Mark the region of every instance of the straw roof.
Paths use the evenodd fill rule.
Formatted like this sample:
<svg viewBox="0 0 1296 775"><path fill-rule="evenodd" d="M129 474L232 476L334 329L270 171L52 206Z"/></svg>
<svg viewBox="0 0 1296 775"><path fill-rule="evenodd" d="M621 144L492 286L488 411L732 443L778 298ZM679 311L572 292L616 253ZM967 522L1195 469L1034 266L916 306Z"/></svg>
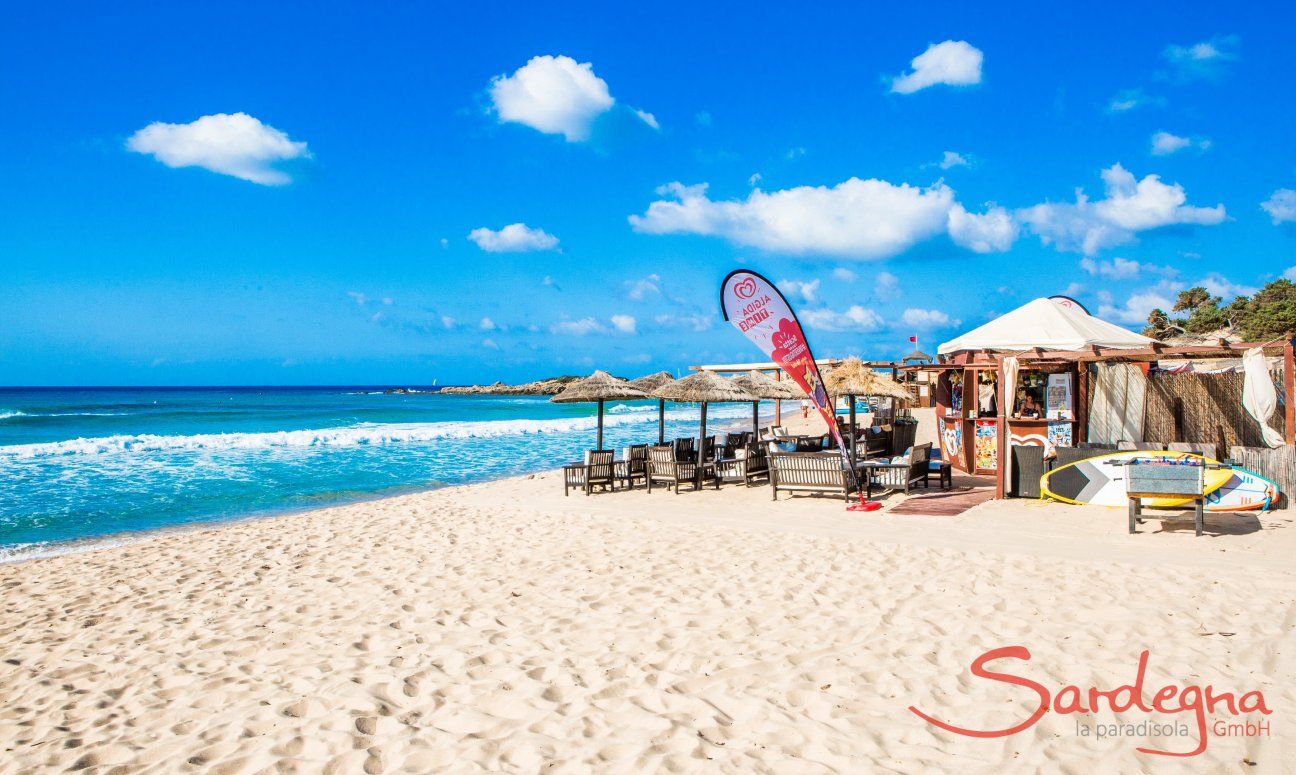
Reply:
<svg viewBox="0 0 1296 775"><path fill-rule="evenodd" d="M795 400L803 397L802 393L793 383L786 381L778 381L759 371L753 370L744 374L740 374L731 378L731 382L750 393L764 400Z"/></svg>
<svg viewBox="0 0 1296 775"><path fill-rule="evenodd" d="M630 384L639 389L651 393L664 385L674 381L675 378L667 371L660 371L656 373L647 375L631 380Z"/></svg>
<svg viewBox="0 0 1296 775"><path fill-rule="evenodd" d="M877 396L886 396L908 400L912 399L912 394L903 386L888 376L877 373L865 367L858 358L850 357L823 376L825 389L832 395Z"/></svg>
<svg viewBox="0 0 1296 775"><path fill-rule="evenodd" d="M583 402L596 402L602 400L628 400L648 398L648 394L624 380L616 378L601 370L597 370L589 376L571 383L559 393L551 398L552 402L564 403Z"/></svg>
<svg viewBox="0 0 1296 775"><path fill-rule="evenodd" d="M667 384L652 392L653 396L671 401L701 403L726 402L754 402L760 399L733 382L709 371L701 371Z"/></svg>

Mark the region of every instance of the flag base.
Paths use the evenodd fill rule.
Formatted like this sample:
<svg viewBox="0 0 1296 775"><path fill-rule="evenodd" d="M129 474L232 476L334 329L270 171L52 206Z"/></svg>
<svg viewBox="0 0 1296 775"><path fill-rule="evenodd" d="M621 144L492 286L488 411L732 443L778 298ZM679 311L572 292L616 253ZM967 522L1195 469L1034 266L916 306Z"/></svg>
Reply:
<svg viewBox="0 0 1296 775"><path fill-rule="evenodd" d="M846 511L869 512L878 510L883 506L879 501L870 501L866 500L861 495L859 503L853 504L846 507Z"/></svg>

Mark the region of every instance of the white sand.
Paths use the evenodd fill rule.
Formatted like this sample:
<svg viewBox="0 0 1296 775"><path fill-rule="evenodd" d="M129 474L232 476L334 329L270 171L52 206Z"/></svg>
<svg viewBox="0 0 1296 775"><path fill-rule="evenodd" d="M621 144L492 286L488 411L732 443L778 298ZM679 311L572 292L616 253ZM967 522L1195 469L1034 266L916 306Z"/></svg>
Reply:
<svg viewBox="0 0 1296 775"><path fill-rule="evenodd" d="M1121 511L1033 503L987 504L954 519L848 513L832 498L770 502L766 487L679 494L634 492L564 499L555 473L159 537L107 550L1 566L0 774L84 767L88 772L427 772L822 771L973 772L1292 771L1296 766L1296 683L1293 666L1296 526L1286 516L1250 518L1211 519L1233 533L1196 538L1183 529L1127 536ZM936 731L907 710L909 704L966 726L997 727L1021 721L1035 702L1030 691L970 677L967 665L982 651L1007 644L1029 647L1031 663L997 665L1056 689L1066 682L1109 689L1132 680L1139 651L1150 648L1149 693L1167 682L1263 691L1273 712L1271 738L1211 738L1205 755L1186 760L1137 754L1139 744L1190 749L1194 739L1077 738L1075 723L1116 718L1047 715L1032 729L1007 738L976 740Z"/></svg>

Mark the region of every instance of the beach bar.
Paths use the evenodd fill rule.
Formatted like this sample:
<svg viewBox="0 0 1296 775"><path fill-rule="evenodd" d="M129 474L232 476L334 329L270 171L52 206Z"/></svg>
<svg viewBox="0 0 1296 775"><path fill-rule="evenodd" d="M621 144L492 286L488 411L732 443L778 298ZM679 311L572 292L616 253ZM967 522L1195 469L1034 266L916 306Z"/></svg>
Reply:
<svg viewBox="0 0 1296 775"><path fill-rule="evenodd" d="M1014 494L1031 494L1038 473L1026 460L1042 465L1062 448L1101 446L1154 449L1166 445L1210 447L1222 458L1231 452L1219 444L1191 444L1180 438L1146 438L1166 434L1169 423L1144 423L1153 411L1183 414L1177 399L1158 398L1157 383L1148 379L1154 365L1162 373L1180 363L1211 359L1237 359L1256 347L1268 360L1281 363L1280 411L1273 421L1283 427L1280 436L1288 459L1293 442L1293 350L1291 342L1235 343L1222 340L1210 344L1171 346L1094 317L1078 303L1066 297L1039 298L939 346L937 363L901 366L901 371L925 371L933 376L937 428L942 456L960 473L995 477L996 498L1014 493L1013 460L1019 458L1021 489ZM1217 413L1222 423L1238 427L1218 430L1220 441L1258 438L1261 424L1241 410L1240 399ZM1023 448L1039 448L1033 458L1019 454ZM1206 389L1218 402L1222 391ZM1182 418L1176 414L1173 425L1179 429ZM1200 380L1219 375L1202 373Z"/></svg>

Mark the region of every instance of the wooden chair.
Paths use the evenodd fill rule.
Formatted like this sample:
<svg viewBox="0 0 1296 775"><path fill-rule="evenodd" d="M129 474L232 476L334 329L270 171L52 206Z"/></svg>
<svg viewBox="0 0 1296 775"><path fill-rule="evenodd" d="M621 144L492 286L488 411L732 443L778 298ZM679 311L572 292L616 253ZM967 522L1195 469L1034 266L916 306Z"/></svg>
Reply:
<svg viewBox="0 0 1296 775"><path fill-rule="evenodd" d="M695 460L680 460L676 459L674 450L668 445L649 447L647 463L647 487L650 494L655 483L664 485L678 494L680 483L691 483L695 490L700 489L704 480L709 478L714 481L715 487L719 490L719 480L715 472L715 464L706 462L699 463Z"/></svg>
<svg viewBox="0 0 1296 775"><path fill-rule="evenodd" d="M931 446L929 442L911 448L902 461L889 463L870 463L861 468L868 477L870 488L875 487L893 490L902 490L907 496L918 483L929 487L928 478Z"/></svg>
<svg viewBox="0 0 1296 775"><path fill-rule="evenodd" d="M622 463L621 478L628 488L632 488L637 480L647 482L647 444L630 445L626 450L625 459Z"/></svg>
<svg viewBox="0 0 1296 775"><path fill-rule="evenodd" d="M741 483L749 487L756 478L770 478L769 460L763 443L748 442L716 462L716 470L718 478L725 482Z"/></svg>
<svg viewBox="0 0 1296 775"><path fill-rule="evenodd" d="M592 450L586 453L585 462L572 464L564 466L564 495L568 496L570 489L583 489L586 495L590 495L594 487L602 487L609 490L615 490L616 481L614 459L615 453L611 450Z"/></svg>
<svg viewBox="0 0 1296 775"><path fill-rule="evenodd" d="M849 501L849 495L855 489L851 475L843 467L843 460L839 455L808 452L774 452L769 455L769 466L773 500L777 500L779 490L792 491L841 493L844 501Z"/></svg>

